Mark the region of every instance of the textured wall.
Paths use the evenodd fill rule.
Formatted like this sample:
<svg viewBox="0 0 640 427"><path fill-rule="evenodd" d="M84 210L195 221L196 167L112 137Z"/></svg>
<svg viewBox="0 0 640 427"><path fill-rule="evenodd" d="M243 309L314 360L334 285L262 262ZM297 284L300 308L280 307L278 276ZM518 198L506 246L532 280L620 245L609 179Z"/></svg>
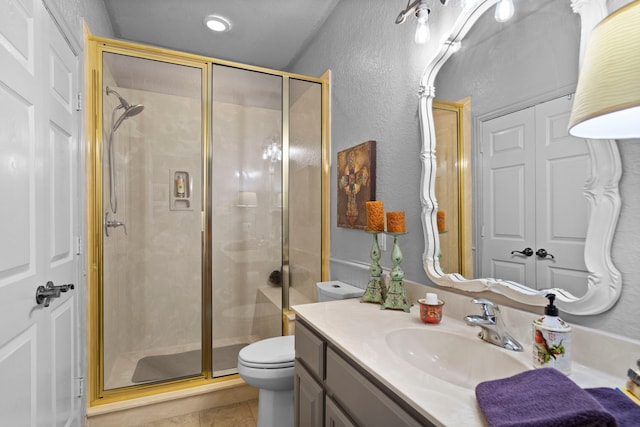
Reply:
<svg viewBox="0 0 640 427"><path fill-rule="evenodd" d="M73 34L80 42L83 37L83 31L82 22L85 21L94 35L105 37L113 37L113 29L103 0L46 0L50 3L54 4L59 11L69 27L75 33Z"/></svg>
<svg viewBox="0 0 640 427"><path fill-rule="evenodd" d="M369 139L378 140L377 199L385 201L386 210L406 210L408 234L402 238L403 264L406 278L421 283L429 284L422 267L423 242L420 215L419 191L421 170L418 155L421 147L418 123L418 99L416 94L422 72L433 52L433 45L417 46L412 42L414 26L411 20L402 25L394 25L394 19L406 3L402 1L366 0L349 0L340 2L317 36L294 64L291 71L312 75L321 75L327 68L332 70L332 95L331 250L332 264L332 278L355 282L362 285L363 272L357 266L369 263L370 237L363 232L336 227L336 152ZM637 306L640 301L640 248L637 244L640 232L637 222L640 211L640 197L637 189L640 182L640 145L627 141L619 143L623 167L623 175L620 187L623 200L622 210L614 239L613 260L623 276L623 293L618 305L603 315L583 317L568 317L569 321L633 337L640 338L640 324L629 325L629 319L637 318ZM433 7L432 40L437 40L442 30L453 22L453 4L444 10L437 4ZM384 267L390 267L389 246L380 259ZM344 264L355 260L353 268Z"/></svg>
<svg viewBox="0 0 640 427"><path fill-rule="evenodd" d="M350 0L340 2L316 38L291 70L303 74L320 76L327 68L332 70L331 142L332 146L331 195L331 254L333 258L346 259L368 263L372 237L362 231L336 227L336 199L337 173L335 167L338 152L368 140L377 140L377 199L384 201L386 210L405 210L408 234L401 241L405 260L402 265L407 278L424 283L428 280L422 266L421 257L423 250L422 228L420 216L419 179L421 168L418 156L421 147L418 117L418 81L426 63L425 50L412 42L414 26L408 23L400 26L393 23L404 2ZM387 268L390 264L390 244L383 252L381 263Z"/></svg>

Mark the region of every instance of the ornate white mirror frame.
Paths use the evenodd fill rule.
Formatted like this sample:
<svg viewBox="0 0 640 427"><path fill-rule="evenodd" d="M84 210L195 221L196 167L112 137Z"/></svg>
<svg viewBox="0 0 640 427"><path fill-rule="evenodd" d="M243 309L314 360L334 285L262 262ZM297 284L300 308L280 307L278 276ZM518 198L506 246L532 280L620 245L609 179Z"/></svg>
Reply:
<svg viewBox="0 0 640 427"><path fill-rule="evenodd" d="M544 295L553 291L557 296L556 302L564 312L577 315L591 315L601 313L611 308L619 298L622 286L620 274L613 264L610 255L611 245L618 218L621 202L618 189L621 167L616 141L610 140L588 140L587 144L591 155L590 177L585 184L584 193L590 208L590 214L584 252L586 268L589 272L586 293L579 298L565 290L556 288L540 290L535 290L514 282L490 278L467 279L458 273L448 274L442 271L439 260L440 244L436 216L438 205L435 194L436 164L436 143L432 107L435 91L434 82L441 67L455 52L466 35L483 13L495 4L497 0L486 0L480 2L475 8L462 10L434 58L427 66L421 79L419 112L422 135L422 148L420 157L422 162L421 191L422 216L425 244L423 264L428 277L437 285L472 292L491 291L504 295L513 300L530 305L546 305L547 301ZM581 38L580 61L590 34L595 25L608 14L605 0L571 0L574 13L579 13L581 20Z"/></svg>

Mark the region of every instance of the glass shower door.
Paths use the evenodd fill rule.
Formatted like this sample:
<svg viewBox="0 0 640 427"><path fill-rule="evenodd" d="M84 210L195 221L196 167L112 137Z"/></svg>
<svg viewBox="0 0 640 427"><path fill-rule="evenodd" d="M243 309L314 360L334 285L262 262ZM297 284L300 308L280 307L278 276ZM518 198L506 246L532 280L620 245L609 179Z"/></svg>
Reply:
<svg viewBox="0 0 640 427"><path fill-rule="evenodd" d="M102 52L102 107L103 114L102 181L103 248L102 295L102 365L103 389L108 390L201 375L203 371L202 340L202 238L203 114L203 68L176 64L109 52Z"/></svg>
<svg viewBox="0 0 640 427"><path fill-rule="evenodd" d="M282 90L283 78L277 75L214 64L212 71L213 103L212 110L212 178L211 189L212 211L212 292L213 376L220 376L237 372L237 354L242 347L257 340L282 335L282 160Z"/></svg>

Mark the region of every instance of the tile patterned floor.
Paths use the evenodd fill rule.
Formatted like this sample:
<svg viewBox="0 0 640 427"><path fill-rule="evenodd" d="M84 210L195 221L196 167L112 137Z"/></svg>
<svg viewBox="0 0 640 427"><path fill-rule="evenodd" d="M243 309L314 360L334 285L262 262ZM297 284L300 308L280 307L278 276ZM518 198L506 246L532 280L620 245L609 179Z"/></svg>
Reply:
<svg viewBox="0 0 640 427"><path fill-rule="evenodd" d="M223 407L206 410L181 416L175 417L141 425L140 427L256 427L257 423L258 405L258 400L253 400L248 402L244 402Z"/></svg>

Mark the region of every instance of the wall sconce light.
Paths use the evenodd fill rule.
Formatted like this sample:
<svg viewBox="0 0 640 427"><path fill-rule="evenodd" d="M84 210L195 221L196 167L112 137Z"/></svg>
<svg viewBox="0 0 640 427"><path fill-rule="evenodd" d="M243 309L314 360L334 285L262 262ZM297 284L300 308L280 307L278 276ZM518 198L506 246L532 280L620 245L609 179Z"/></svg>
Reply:
<svg viewBox="0 0 640 427"><path fill-rule="evenodd" d="M428 19L431 12L427 4L427 0L416 0L412 3L408 0L407 6L400 12L395 21L396 24L402 24L410 14L414 14L417 20L416 29L414 39L417 44L425 44L430 38L430 32L428 24ZM496 5L495 14L495 19L499 22L504 22L510 19L514 14L514 7L513 0L499 0ZM461 0L460 4L462 8L470 8L474 7L478 4L479 0ZM448 5L449 0L438 0L444 6Z"/></svg>
<svg viewBox="0 0 640 427"><path fill-rule="evenodd" d="M593 139L617 139L640 138L640 29L640 1L634 1L605 18L592 32L585 54L580 72L569 125L569 133L577 137Z"/></svg>
<svg viewBox="0 0 640 427"><path fill-rule="evenodd" d="M396 24L402 24L410 14L414 14L417 20L417 24L414 39L417 44L425 44L430 38L430 31L428 25L428 18L431 11L430 10L427 5L426 0L415 0L412 4L409 0L404 10L400 12L395 21ZM449 0L439 0L444 6Z"/></svg>

